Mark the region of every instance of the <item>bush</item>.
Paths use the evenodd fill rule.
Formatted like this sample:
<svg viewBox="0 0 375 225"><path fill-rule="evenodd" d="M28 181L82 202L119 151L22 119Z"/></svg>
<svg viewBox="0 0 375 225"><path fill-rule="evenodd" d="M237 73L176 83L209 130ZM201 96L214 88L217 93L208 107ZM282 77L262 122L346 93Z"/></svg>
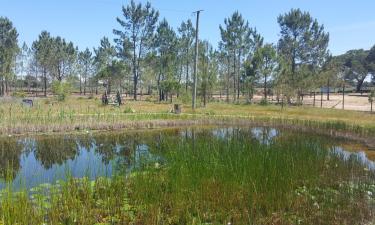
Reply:
<svg viewBox="0 0 375 225"><path fill-rule="evenodd" d="M65 82L55 81L52 84L52 90L53 94L57 95L57 100L60 101L64 101L69 94L70 96L72 88L70 83L69 82Z"/></svg>
<svg viewBox="0 0 375 225"><path fill-rule="evenodd" d="M180 101L184 104L188 104L192 102L192 97L190 92L182 92L181 94L180 92L179 99L178 97L179 101Z"/></svg>
<svg viewBox="0 0 375 225"><path fill-rule="evenodd" d="M25 98L26 97L26 93L22 91L15 91L17 92L12 92L11 96L14 97L21 98Z"/></svg>
<svg viewBox="0 0 375 225"><path fill-rule="evenodd" d="M269 104L267 100L268 99L262 98L259 104L263 106L265 106Z"/></svg>
<svg viewBox="0 0 375 225"><path fill-rule="evenodd" d="M130 107L127 106L124 111L124 113L135 113L135 110Z"/></svg>

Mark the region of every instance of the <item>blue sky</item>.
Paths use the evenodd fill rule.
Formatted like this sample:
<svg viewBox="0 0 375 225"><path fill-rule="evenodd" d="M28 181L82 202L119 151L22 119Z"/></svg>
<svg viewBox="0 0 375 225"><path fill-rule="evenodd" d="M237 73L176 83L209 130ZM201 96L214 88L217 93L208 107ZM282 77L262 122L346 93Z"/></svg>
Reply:
<svg viewBox="0 0 375 225"><path fill-rule="evenodd" d="M266 42L277 42L280 30L277 21L277 16L288 11L292 8L300 8L311 13L319 22L324 24L326 29L330 34L330 51L335 55L343 53L350 49L361 48L368 49L375 44L375 0L369 0L238 0L186 0L182 1L162 0L150 0L153 6L159 10L161 18L165 17L173 27L177 28L182 21L190 18L196 21L192 12L200 8L204 10L201 15L200 32L200 38L209 40L215 47L220 39L219 24L223 23L224 18L229 16L236 10L243 14L244 18L264 36ZM92 48L98 45L101 37L106 36L113 40L112 30L119 27L115 19L117 16L121 16L121 6L126 5L130 1L120 0L0 0L0 16L5 16L11 19L18 30L20 42L26 41L29 46L42 30L47 30L53 35L59 35L75 43L81 49L88 47Z"/></svg>

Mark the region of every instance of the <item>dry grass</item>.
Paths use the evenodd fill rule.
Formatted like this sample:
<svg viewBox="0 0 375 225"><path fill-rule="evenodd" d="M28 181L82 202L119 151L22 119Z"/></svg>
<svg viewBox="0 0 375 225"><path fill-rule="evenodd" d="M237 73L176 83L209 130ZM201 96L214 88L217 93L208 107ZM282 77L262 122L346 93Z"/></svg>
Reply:
<svg viewBox="0 0 375 225"><path fill-rule="evenodd" d="M85 97L70 97L66 102L56 102L52 98L36 100L33 108L24 107L19 101L13 100L0 102L0 135L46 132L56 132L89 129L95 130L132 128L146 128L158 126L171 126L195 124L211 124L215 121L227 122L236 120L256 122L268 122L272 124L291 125L303 125L321 129L348 130L367 136L373 136L375 129L375 114L363 112L349 111L334 109L324 109L308 107L286 107L282 110L280 106L274 105L263 106L259 105L214 103L208 104L206 108L200 107L193 111L189 105L182 105L183 111L181 115L170 114L173 105L169 103L158 103L143 101L128 101L120 107L110 106L102 106L99 98L89 99Z"/></svg>

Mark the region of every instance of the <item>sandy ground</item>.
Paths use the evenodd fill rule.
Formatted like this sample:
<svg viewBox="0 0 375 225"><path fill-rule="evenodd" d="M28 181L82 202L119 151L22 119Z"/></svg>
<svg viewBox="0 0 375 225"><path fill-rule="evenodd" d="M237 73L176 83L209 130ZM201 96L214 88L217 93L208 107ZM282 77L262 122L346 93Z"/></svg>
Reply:
<svg viewBox="0 0 375 225"><path fill-rule="evenodd" d="M351 93L345 95L345 103L344 110L367 111L371 111L371 106L368 100L367 94ZM327 95L325 94L323 95L322 108L328 108L343 109L342 100L342 94L330 94L330 98L331 99L327 100ZM313 106L313 96L305 95L303 99L303 105ZM15 99L9 96L7 97L0 97L0 103L12 102ZM315 107L321 107L321 97L319 93L315 97ZM260 102L263 96L259 95L255 95L253 101L256 102ZM139 96L139 100L143 100L147 99L148 95L142 95L144 96ZM276 96L273 97L269 96L269 101L276 102ZM221 96L215 94L213 99L219 100ZM127 100L132 99L132 96L122 96ZM225 101L227 97L222 94L221 101ZM246 97L244 96L240 96L241 101L245 101ZM375 113L375 101L372 108ZM230 101L234 100L233 99L233 95L230 96ZM77 95L72 95L79 98L83 96ZM34 97L26 97L33 99L39 99ZM102 97L99 94L97 97L98 98Z"/></svg>
<svg viewBox="0 0 375 225"><path fill-rule="evenodd" d="M345 101L344 110L366 111L371 111L371 106L368 100L368 96L366 94L362 94L364 95L352 93L354 94L345 94ZM330 98L331 99L327 100L327 95L325 94L323 95L322 108L328 108L343 109L342 98L343 100L342 94L330 94ZM304 105L313 106L313 96L304 95L303 102ZM316 98L315 103L315 107L321 107L321 97L318 93L315 98ZM255 95L253 102L259 102L264 97L259 95ZM268 97L272 102L276 102L276 97ZM220 95L215 95L214 98L216 99L220 99ZM225 101L226 97L222 95L222 101ZM375 101L374 103L373 108L375 112ZM232 100L233 96L229 99ZM241 96L240 98L246 98Z"/></svg>
<svg viewBox="0 0 375 225"><path fill-rule="evenodd" d="M368 100L368 97L365 93L364 95L358 94L351 94L349 95L345 95L344 104L344 109L347 110L368 111L372 110L371 109L371 105ZM331 108L342 109L343 107L343 96L340 94L331 94L329 100L327 100L327 96L325 95L323 96L323 100L322 104L324 108ZM307 105L313 105L313 98L308 97L310 96L305 96L304 99L303 103ZM316 95L316 100L315 107L321 107L321 97L319 94L317 97Z"/></svg>

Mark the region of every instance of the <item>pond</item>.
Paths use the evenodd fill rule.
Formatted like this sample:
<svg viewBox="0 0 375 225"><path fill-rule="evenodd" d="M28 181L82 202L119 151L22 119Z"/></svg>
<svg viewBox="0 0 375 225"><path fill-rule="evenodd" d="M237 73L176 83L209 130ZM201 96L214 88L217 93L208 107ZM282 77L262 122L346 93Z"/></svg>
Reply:
<svg viewBox="0 0 375 225"><path fill-rule="evenodd" d="M144 218L162 217L175 219L177 224L187 224L194 220L215 224L230 222L247 223L252 220L264 224L266 219L272 222L282 219L285 223L293 223L302 218L310 218L309 222L341 216L344 223L353 219L374 219L375 171L375 164L365 146L350 141L307 132L305 133L268 127L208 127L191 127L187 128L144 131L114 132L57 136L11 137L0 138L0 175L2 179L0 189L10 184L15 189L30 189L44 183L52 183L72 177L78 178L87 177L91 180L101 177L123 176L130 180L128 187L131 191L131 201L147 209L142 214ZM357 193L354 200L346 200L348 193ZM151 220L143 219L144 224L151 224ZM300 207L309 210L300 212ZM357 210L361 206L363 211Z"/></svg>

